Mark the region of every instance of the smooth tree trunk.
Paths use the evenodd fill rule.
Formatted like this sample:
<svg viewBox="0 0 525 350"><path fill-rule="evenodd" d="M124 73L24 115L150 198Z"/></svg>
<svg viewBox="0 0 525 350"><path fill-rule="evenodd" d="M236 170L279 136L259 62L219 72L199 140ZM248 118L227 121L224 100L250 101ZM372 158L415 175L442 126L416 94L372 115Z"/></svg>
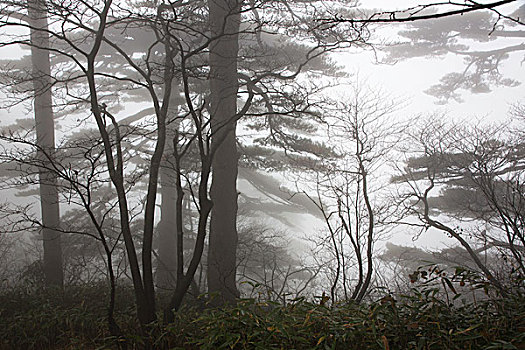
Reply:
<svg viewBox="0 0 525 350"><path fill-rule="evenodd" d="M37 156L41 165L39 172L41 211L43 228L43 263L46 286L63 286L63 261L60 232L58 230L60 223L59 201L56 175L47 169L52 169L52 160L55 150L54 121L53 114L50 68L49 41L47 15L47 10L43 0L28 0L28 21L31 28L30 34L31 44L31 55L34 90L34 109L36 129L37 144L39 148Z"/></svg>
<svg viewBox="0 0 525 350"><path fill-rule="evenodd" d="M158 234L158 252L156 276L156 284L159 289L165 291L173 291L176 285L177 267L177 251L176 220L176 209L177 191L175 183L175 172L170 166L169 162L164 159L160 172L160 186L159 190L161 195L160 214L160 221L157 226ZM173 151L172 147L167 147L164 153L169 154ZM172 144L169 141L167 145Z"/></svg>
<svg viewBox="0 0 525 350"><path fill-rule="evenodd" d="M180 95L180 83L174 79L171 83L172 93L170 97L170 105L167 116L166 139L163 157L159 171L159 192L161 196L160 211L160 219L157 225L158 238L158 251L155 278L156 276L156 286L162 291L174 291L176 287L177 275L177 209L176 204L178 196L177 187L177 174L174 154L175 150L174 142L180 122L175 118L178 116L179 106L182 103Z"/></svg>
<svg viewBox="0 0 525 350"><path fill-rule="evenodd" d="M238 157L235 132L236 124L238 81L237 79L238 35L240 23L240 14L241 0L209 0L210 25L212 37L216 38L210 46L210 74L212 145L213 154L212 171L212 180L210 194L213 205L211 216L208 261L208 291L212 296L216 306L234 302L239 295L236 284L236 253L238 238L236 225L237 207L237 190L236 185L238 169Z"/></svg>

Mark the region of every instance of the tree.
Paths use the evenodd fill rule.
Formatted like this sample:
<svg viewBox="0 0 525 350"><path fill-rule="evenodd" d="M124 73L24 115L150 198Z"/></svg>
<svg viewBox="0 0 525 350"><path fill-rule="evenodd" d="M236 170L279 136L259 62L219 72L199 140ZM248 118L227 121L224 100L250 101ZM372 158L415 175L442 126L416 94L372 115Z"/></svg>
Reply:
<svg viewBox="0 0 525 350"><path fill-rule="evenodd" d="M61 4L49 3L48 8L55 22L75 29L73 37L69 32L56 27L46 30L40 29L44 33L50 33L60 45L50 48L55 54L63 57L75 64L79 73L73 80L83 80L89 95L81 101L89 103L100 137L109 177L114 187L118 200L121 232L125 245L136 298L138 318L144 328L156 318L152 265L152 247L154 215L159 168L166 139L166 118L174 73L173 66L174 52L169 43L169 35L160 44L166 52L162 73L164 78L158 84L156 68L146 65L143 70L126 51L104 35L107 28L122 25L124 29L132 23L118 18L107 18L110 11L117 16L119 8L112 6L112 1L108 0L90 7L61 7ZM143 223L142 252L142 272L138 260L135 238L132 232L128 192L130 185L125 173L126 165L122 146L123 138L126 134L111 111L111 107L102 101L106 95L103 89L105 79L117 78L98 69L97 58L101 47L116 51L127 65L120 73L127 71L131 73L120 80L128 83L131 89L145 89L149 93L155 114L157 131L154 150L149 162L147 192L145 200L145 211ZM3 12L3 24L10 26L24 26L23 22L10 17L19 4L13 3L6 6L7 11ZM154 20L158 27L159 33L167 33L166 23L161 12ZM160 85L164 85L163 93L160 98L156 88ZM143 17L143 24L153 23ZM153 43L151 50L159 43ZM132 18L136 23L140 18ZM15 40L11 43L20 43Z"/></svg>
<svg viewBox="0 0 525 350"><path fill-rule="evenodd" d="M115 218L114 211L116 200L107 190L108 179L102 175L106 172L103 165L103 149L100 145L99 137L91 130L81 131L71 135L67 142L59 144L50 161L43 161L34 155L41 151L41 145L27 137L28 132L11 130L7 133L2 133L0 140L12 145L9 151L0 155L3 167L8 172L15 172L16 176L3 181L3 184L15 188L33 186L36 182L34 176L38 169L43 169L57 180L54 188L62 198L66 197L69 209L62 217L63 226L56 230L62 236L66 254L79 248L85 261L93 254L100 259L99 255L86 248L88 240L93 243L93 238L103 249L102 264L108 273L97 278L108 279L110 290L110 294L107 313L109 329L112 335L121 336L120 330L114 318L116 287L117 278L115 270L120 261L116 259L114 253L120 239L118 218ZM45 225L39 220L34 218L29 207L19 206L14 208L2 208L7 215L4 221L8 232L22 233ZM99 268L100 260L96 259L95 263L82 266L85 271L72 271L80 276L73 276L80 280L95 267ZM70 267L66 260L66 268Z"/></svg>
<svg viewBox="0 0 525 350"><path fill-rule="evenodd" d="M237 171L235 123L250 111L271 125L269 141L286 144L287 149L327 149L294 134L286 135L282 130L295 128L289 117L300 117L311 106L309 96L302 96L292 89L294 80L313 62L329 51L354 43L363 44L366 38L361 30L352 26L350 33L338 28L324 33L318 26L295 15L303 10L315 8L309 5L295 12L288 4L275 3L275 9L267 8L271 19L285 7L297 27L286 28L303 39L313 37L306 45L287 45L296 51L284 58L274 54L281 48L277 45L261 45L263 35L270 33L278 42L284 36L278 22L272 23L274 32L260 30L265 19L253 14L255 26L240 30L240 12L256 11L261 4L245 9L240 2L229 1L210 4L209 11L191 3L164 4L150 3L135 7L106 0L82 3L75 7L61 2L47 2L47 9L53 25L48 29L30 27L53 37L53 45L47 50L63 60L65 68L54 83L79 82L75 89L69 89L67 85L59 91L77 106L89 107L79 113L83 119L89 115L98 132L100 152L95 159L106 173L105 178L116 198L115 205L133 284L139 322L145 332L156 317L155 291L153 275L153 247L156 203L160 175L168 142L173 144L175 200L177 251L177 283L165 318L170 321L172 310L178 310L201 261L208 231L208 218L215 200L216 210L224 209L229 216L224 221L229 239L228 256L219 260L222 271L214 276L229 282L227 301L235 297L235 259L231 259L235 251L235 226L236 198L235 181ZM132 139L137 128L118 117L120 106L116 98L130 99L140 94L147 95L151 110L148 121L139 134L143 140ZM281 60L238 71L238 37L240 33ZM196 240L189 260L184 252L183 199L190 192L198 213ZM28 28L18 14L26 12L25 3L4 1L0 19L3 27ZM91 179L78 177L71 164L56 162L49 165L57 173L64 173L63 179L71 188ZM150 27L154 35L145 42L140 52L124 44L139 28ZM172 107L175 81L182 81L184 105L174 111ZM209 181L212 171L230 185L223 196L216 181L212 186L210 200ZM189 13L209 19L211 26L196 26L185 17ZM209 97L196 88L197 82L209 76L211 85ZM182 165L194 150L198 164L189 170ZM13 37L4 45L35 45L29 40ZM145 157L145 165L135 167L128 160L134 157ZM135 190L140 175L146 182L145 194ZM173 120L181 122L171 135L168 131L168 123ZM104 58L115 56L120 59L108 65L102 64ZM147 153L136 150L136 144L149 145ZM254 100L266 110L262 112L252 108ZM145 211L138 213L132 209L142 205ZM229 199L223 209L219 199ZM142 230L134 230L137 222L142 226ZM253 59L253 52L242 57ZM96 226L97 220L91 216L92 223ZM214 220L222 220L219 212ZM100 236L107 234L100 228ZM204 58L210 52L209 62ZM86 209L93 203L91 197ZM227 163L230 169L222 168Z"/></svg>
<svg viewBox="0 0 525 350"><path fill-rule="evenodd" d="M208 286L210 292L222 295L217 298L218 303L233 301L238 294L235 285L235 252L238 238L236 233L237 191L235 187L238 171L238 159L235 132L237 120L245 116L256 116L265 118L264 125L270 130L272 146L279 144L298 150L312 145L307 138L286 137L284 129L290 126L290 119L294 119L294 125L300 125L296 117L310 113L311 107L297 91L290 91L291 86L303 72L323 66L330 67L320 56L348 44L362 42L361 32L357 29L346 32L346 38L336 31L325 28L324 32L316 28L310 17L317 12L308 6L285 4L274 2L248 3L240 1L210 1L209 5L211 31L220 39L210 45L210 101L213 138L220 141L221 145L214 159L211 194L214 205L212 213L208 262ZM254 97L250 110L244 114L234 113L236 109L236 95L239 87L253 89ZM295 40L300 35L310 44L296 44L282 31L284 27L295 34ZM275 13L285 13L291 16L271 16ZM241 29L241 12L245 21Z"/></svg>
<svg viewBox="0 0 525 350"><path fill-rule="evenodd" d="M465 66L461 71L449 73L442 77L439 83L430 87L426 93L437 98L439 103L446 103L450 100L462 102L461 89L473 93L490 93L494 86L514 87L519 85L520 81L513 77L505 77L501 69L505 61L509 59L511 55L523 53L525 49L525 44L519 41L524 37L525 33L522 29L525 12L525 6L523 5L507 16L498 11L475 12L457 16L410 23L397 33L405 40L393 44L386 47L387 56L382 60L387 64L418 57L444 57L448 55L455 55L463 58ZM472 41L479 43L493 43L488 49L485 44L479 48Z"/></svg>
<svg viewBox="0 0 525 350"><path fill-rule="evenodd" d="M466 250L480 272L501 291L505 292L503 284L505 276L497 276L480 257L480 253L495 249L513 261L511 270L523 277L523 249L525 242L521 225L523 212L523 193L522 188L523 166L522 162L523 140L512 136L513 132L505 125L483 126L448 124L432 120L424 124L414 138L419 144L420 155L409 159L406 167L397 179L409 184L411 190L406 194L417 200L411 204L413 214L418 215L425 228L431 227L439 230L454 238ZM482 228L473 227L467 223L473 220L481 224ZM430 197L434 189L440 190L437 197ZM450 218L435 218L436 214L446 215Z"/></svg>
<svg viewBox="0 0 525 350"><path fill-rule="evenodd" d="M344 102L334 103L335 109L326 120L329 129L328 134L338 156L325 168L315 175L314 195L308 194L323 216L329 236L321 239L322 245L326 245L332 261L328 266L334 273L331 279L331 297L334 302L340 297L361 302L369 291L374 273L374 244L388 229L387 222L391 222L395 207L392 203L380 203L381 191L383 179L378 175L394 145L399 142L406 127L404 122L392 123L387 122L397 105L396 101L386 102L381 93L364 87L359 82L352 85L353 96L347 98L343 97Z"/></svg>
<svg viewBox="0 0 525 350"><path fill-rule="evenodd" d="M210 44L210 113L212 136L212 147L217 149L212 165L213 173L210 194L213 205L210 230L208 261L208 293L218 293L218 303L233 302L239 295L236 284L236 253L238 237L236 224L237 208L237 191L236 187L238 160L235 131L237 123L237 93L238 89L237 64L239 45L238 40L242 2L238 0L212 0L208 2L209 10L211 35L219 38Z"/></svg>
<svg viewBox="0 0 525 350"><path fill-rule="evenodd" d="M302 297L307 290L313 285L321 267L317 266L309 266L306 260L291 252L288 248L293 243L285 237L285 232L279 232L253 220L249 220L243 215L239 231L238 264L238 273L242 283L240 287L248 298L256 298L278 302L284 305L290 300Z"/></svg>
<svg viewBox="0 0 525 350"><path fill-rule="evenodd" d="M51 87L48 30L46 4L40 0L30 0L27 7L28 11L28 24L31 29L31 58L33 74L34 106L37 144L39 148L37 157L41 159L43 166L39 169L40 195L42 222L42 234L44 250L43 264L46 285L63 287L63 271L61 239L58 229L60 225L60 212L56 176L48 170L55 152L54 119Z"/></svg>
<svg viewBox="0 0 525 350"><path fill-rule="evenodd" d="M157 226L158 234L158 251L156 275L156 283L158 288L166 290L174 290L176 283L177 259L177 244L176 235L173 234L173 228L176 227L176 201L177 195L174 180L175 176L171 165L167 158L173 154L173 148L168 146L160 172L160 191L161 196L160 211L160 220Z"/></svg>
<svg viewBox="0 0 525 350"><path fill-rule="evenodd" d="M175 35L176 29L187 28L184 23L171 22L167 29L163 17L173 15L172 9L164 8L155 18L156 22L140 17L127 18L112 17L109 23L94 24L94 28L90 27L92 16L104 19L111 7L111 2L105 2L102 8L83 12L79 22L74 21L63 10L74 11L75 9L62 9L51 4L55 22L65 21L78 29L73 34L50 30L56 45L51 50L66 61L71 60L78 69L67 69L65 82L85 81L90 91L89 100L72 93L70 97L75 101L80 97L79 105L89 103L102 138L109 176L115 188L119 206L120 224L130 264L131 273L136 293L139 318L143 325L148 323L155 308L152 289L151 255L152 227L154 212L151 208L154 202L161 149L165 148L167 115L171 91L174 72L178 72L183 80L186 108L178 118L193 121L193 127L174 135L181 144L175 146L176 176L186 178L189 174L182 174L181 157L186 156L191 145L197 143L198 155L201 163L199 189L200 212L198 240L199 248L188 270L193 272L193 261L199 261L202 254L201 243L206 236L207 204L207 180L210 162L221 143L217 142L209 149L209 116L203 108L208 106L204 103L195 104L190 80L196 81L203 75L199 73L202 54L212 41L204 35L194 41ZM125 92L136 96L139 90L147 91L154 105L152 111L157 121L158 137L153 139L157 146L149 160L149 165L144 169L151 174L147 179L148 192L145 199L144 236L142 240L143 277L139 268L135 248L135 237L131 234L130 223L133 219L128 202L130 192L136 181L135 175L126 180L130 174L125 170L128 163L127 150L123 146L130 143L129 138L137 128L129 125L129 120L118 120L111 111L120 108L110 100L115 94L111 89L113 80L125 85ZM119 37L114 35L117 30L121 32L134 31L136 25L153 25L156 30L156 39L146 52L146 62L142 63L135 50L122 44ZM245 79L247 102L234 117L235 121L246 113L253 97L253 86L261 77L256 77L252 80ZM192 276L184 273L172 304L177 308ZM100 55L105 59L109 56L119 57L120 70L116 71L107 65L101 64ZM175 71L170 52L180 55L180 69ZM9 16L13 11L5 17L5 25L23 25ZM147 54L158 50L165 52L161 62L156 61L157 57ZM179 250L178 259L183 259L182 246ZM178 226L178 235L182 236L184 231ZM186 266L179 264L178 273ZM194 51L188 44L197 45ZM179 204L176 215L181 215ZM12 44L17 44L19 40L13 40ZM149 134L155 134L155 130L150 130ZM144 137L149 137L148 133L142 133ZM70 94L74 89L66 89ZM171 38L173 47L168 43ZM160 103L159 90L162 97Z"/></svg>

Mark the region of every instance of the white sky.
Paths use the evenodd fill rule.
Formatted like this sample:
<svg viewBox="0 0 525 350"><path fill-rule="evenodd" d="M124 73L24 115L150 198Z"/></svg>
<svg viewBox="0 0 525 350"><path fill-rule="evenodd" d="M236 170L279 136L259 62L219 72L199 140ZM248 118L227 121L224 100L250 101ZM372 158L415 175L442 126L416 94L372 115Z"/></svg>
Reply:
<svg viewBox="0 0 525 350"><path fill-rule="evenodd" d="M513 88L501 87L492 87L492 91L488 94L472 94L462 91L463 103L458 103L452 100L446 105L435 105L436 99L424 93L430 86L438 83L441 77L448 73L462 70L464 65L461 57L450 54L443 58L418 58L399 62L393 66L388 65L376 64L374 55L370 52L363 52L359 54L342 54L337 58L338 62L346 67L348 72L359 72L359 76L366 77L372 84L380 86L394 95L408 98L411 102L408 109L409 114L428 113L436 110L445 111L453 118L485 117L489 120L501 120L506 118L509 105L525 98L525 64L523 51L511 53L509 58L499 67L504 76L522 81L522 85ZM429 0L425 1L417 0L362 0L361 5L368 8L381 7L388 10L403 9L411 6L434 2ZM492 49L504 47L513 44L525 44L523 37L517 39L500 39L489 42L481 46L471 41L467 43L479 49ZM510 14L523 2L518 2L497 8L504 14ZM394 33L397 28L402 28L401 24L390 24L385 27L387 31ZM508 28L512 30L524 30L525 28Z"/></svg>

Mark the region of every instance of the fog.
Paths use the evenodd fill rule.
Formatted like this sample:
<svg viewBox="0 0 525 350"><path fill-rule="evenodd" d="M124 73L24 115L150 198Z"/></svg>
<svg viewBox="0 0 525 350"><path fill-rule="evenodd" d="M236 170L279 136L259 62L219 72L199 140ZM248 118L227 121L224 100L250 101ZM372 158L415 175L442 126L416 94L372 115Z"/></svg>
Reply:
<svg viewBox="0 0 525 350"><path fill-rule="evenodd" d="M107 1L73 2L30 0L26 2L0 1L0 129L0 261L1 295L8 300L16 293L34 301L40 296L55 298L69 320L80 295L94 295L104 316L89 313L102 325L96 336L79 330L79 347L152 348L256 348L245 331L234 343L221 339L232 331L221 330L213 340L195 340L188 329L173 339L169 325L194 324L193 313L248 306L266 312L306 302L336 312L341 305L373 308L432 295L431 305L442 302L452 313L462 304L478 308L478 302L508 302L522 300L525 271L524 111L525 4L512 0L494 2L346 1ZM54 348L70 344L72 326L54 326L58 335L26 344L7 330L5 348ZM466 342L472 348L503 340L515 347L524 342L510 333ZM412 347L410 336L395 341L386 332L374 341L387 349ZM297 349L337 343L335 334L318 334ZM5 307L6 323L20 315ZM404 329L418 328L407 320ZM271 346L286 346L282 338ZM503 321L515 317L501 313ZM274 325L261 328L274 333Z"/></svg>

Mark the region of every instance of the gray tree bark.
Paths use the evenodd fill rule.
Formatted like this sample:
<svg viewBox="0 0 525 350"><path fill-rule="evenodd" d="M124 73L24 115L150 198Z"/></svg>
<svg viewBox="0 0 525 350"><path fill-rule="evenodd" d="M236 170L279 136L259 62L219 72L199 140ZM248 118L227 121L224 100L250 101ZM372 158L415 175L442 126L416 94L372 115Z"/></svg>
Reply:
<svg viewBox="0 0 525 350"><path fill-rule="evenodd" d="M240 21L241 0L209 0L210 24L212 37L217 37L210 46L210 73L212 148L214 152L212 164L212 180L210 195L213 205L211 216L208 261L208 293L217 294L214 299L216 305L234 302L239 295L236 284L236 253L238 238L236 225L237 207L237 191L236 184L238 169L238 155L236 145L236 121L238 82L237 78L238 36Z"/></svg>
<svg viewBox="0 0 525 350"><path fill-rule="evenodd" d="M160 192L161 196L160 215L161 219L158 225L158 246L159 244L158 254L156 276L156 283L158 288L162 290L174 290L176 286L177 266L177 250L176 221L176 207L177 191L175 183L175 172L170 166L169 162L164 159L160 171ZM165 157L173 152L173 147L170 147L171 142L168 141L165 151Z"/></svg>
<svg viewBox="0 0 525 350"><path fill-rule="evenodd" d="M159 192L161 196L160 211L160 220L157 226L158 236L158 251L156 271L156 285L160 290L167 291L175 291L177 280L177 213L176 203L178 195L176 182L177 176L174 152L175 151L173 142L180 123L176 118L178 114L180 104L185 102L180 100L180 82L174 80L171 84L172 92L170 96L170 105L167 116L169 121L166 127L166 142L159 172Z"/></svg>
<svg viewBox="0 0 525 350"><path fill-rule="evenodd" d="M50 68L49 41L47 15L47 10L43 0L28 0L28 9L30 30L32 70L34 89L34 107L37 141L39 149L37 156L41 165L39 172L41 212L43 226L42 230L43 238L43 259L45 282L47 286L63 286L63 262L61 242L61 237L58 228L60 224L60 215L56 174L50 171L55 148L54 122L52 104Z"/></svg>

